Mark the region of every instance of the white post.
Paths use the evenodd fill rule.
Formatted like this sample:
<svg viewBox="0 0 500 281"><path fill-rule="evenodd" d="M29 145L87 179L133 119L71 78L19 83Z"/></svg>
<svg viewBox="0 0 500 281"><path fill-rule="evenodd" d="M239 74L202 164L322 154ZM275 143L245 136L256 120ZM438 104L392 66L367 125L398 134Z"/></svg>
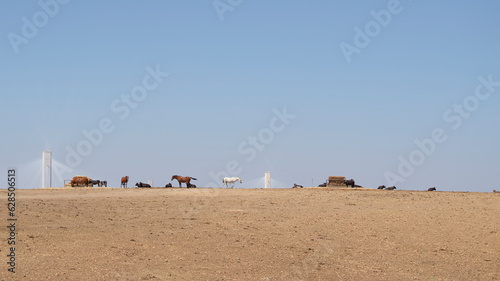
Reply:
<svg viewBox="0 0 500 281"><path fill-rule="evenodd" d="M265 175L265 186L266 190L267 188L271 188L271 176L270 172L266 172Z"/></svg>
<svg viewBox="0 0 500 281"><path fill-rule="evenodd" d="M47 150L43 152L42 157L42 188L45 188L46 182L46 177L48 173L48 179L49 183L48 187L52 187L52 155L51 151Z"/></svg>

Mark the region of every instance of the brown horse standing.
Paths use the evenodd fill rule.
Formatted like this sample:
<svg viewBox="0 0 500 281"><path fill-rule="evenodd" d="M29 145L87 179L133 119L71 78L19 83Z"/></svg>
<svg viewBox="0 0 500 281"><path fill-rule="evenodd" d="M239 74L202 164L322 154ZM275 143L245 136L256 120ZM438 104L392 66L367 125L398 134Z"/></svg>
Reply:
<svg viewBox="0 0 500 281"><path fill-rule="evenodd" d="M183 187L181 185L181 183L186 183L186 187L189 187L191 185L190 182L192 180L197 180L196 178L190 177L184 177L177 175L173 175L171 179L172 180L177 179L179 183L179 187Z"/></svg>
<svg viewBox="0 0 500 281"><path fill-rule="evenodd" d="M121 187L122 187L126 188L127 186L127 185L129 178L128 176L124 176L126 177L122 177L121 180Z"/></svg>

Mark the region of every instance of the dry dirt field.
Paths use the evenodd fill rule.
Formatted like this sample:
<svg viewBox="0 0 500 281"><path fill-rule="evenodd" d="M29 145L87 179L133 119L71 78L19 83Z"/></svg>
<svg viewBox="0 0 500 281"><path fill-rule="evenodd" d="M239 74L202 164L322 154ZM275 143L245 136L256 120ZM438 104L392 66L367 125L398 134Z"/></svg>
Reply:
<svg viewBox="0 0 500 281"><path fill-rule="evenodd" d="M77 188L71 189L17 190L17 214L16 275L7 272L7 247L6 238L1 243L0 263L3 264L0 279L25 280L377 280L500 280L500 194L371 190L367 189L335 190L324 188L284 189L166 189ZM2 202L1 221L7 226L6 206L7 190L1 190L0 197ZM7 237L6 227L2 227L1 236Z"/></svg>

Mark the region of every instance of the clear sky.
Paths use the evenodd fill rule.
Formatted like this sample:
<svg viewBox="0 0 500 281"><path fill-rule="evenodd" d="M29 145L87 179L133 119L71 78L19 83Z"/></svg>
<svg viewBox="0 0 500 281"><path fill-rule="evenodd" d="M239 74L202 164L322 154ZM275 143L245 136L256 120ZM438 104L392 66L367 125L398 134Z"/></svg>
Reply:
<svg viewBox="0 0 500 281"><path fill-rule="evenodd" d="M394 184L400 189L426 189L435 185L440 190L489 192L500 187L497 174L500 167L500 38L498 34L500 1L326 1L249 1L245 0L165 1L94 1L42 0L38 1L5 1L0 10L0 82L1 120L0 165L6 176L8 167L17 167L20 188L37 188L41 186L41 158L43 150L52 150L54 161L53 186L60 186L74 175L87 175L96 179L107 179L110 186L118 186L120 177L128 175L132 184L150 179L158 186L168 183L173 174L197 177L197 186L218 186L222 175L239 176L244 182L236 187L262 187L265 172L270 170L274 187L290 187L295 183L308 186L321 184L330 175L352 178L365 187Z"/></svg>

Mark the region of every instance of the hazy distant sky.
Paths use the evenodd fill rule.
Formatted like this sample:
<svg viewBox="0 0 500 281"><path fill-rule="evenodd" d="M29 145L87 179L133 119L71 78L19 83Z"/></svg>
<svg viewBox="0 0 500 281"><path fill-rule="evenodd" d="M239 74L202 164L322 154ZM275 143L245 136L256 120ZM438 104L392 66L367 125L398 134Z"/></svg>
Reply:
<svg viewBox="0 0 500 281"><path fill-rule="evenodd" d="M107 179L110 186L118 186L120 177L128 175L132 184L150 179L158 186L166 185L173 174L198 177L197 186L221 186L219 177L225 173L242 178L244 188L263 187L264 172L271 171L274 187L290 187L295 183L307 186L320 184L329 176L345 176L366 187L395 184L400 189L424 189L435 186L440 190L469 191L488 191L500 188L498 177L500 166L500 38L498 34L500 1L294 1L207 0L203 1L4 1L0 10L0 63L1 123L0 162L6 184L7 167L18 167L21 188L41 187L41 157L44 150L52 150L57 175L53 174L53 186L60 186L74 175L87 175L96 179Z"/></svg>

